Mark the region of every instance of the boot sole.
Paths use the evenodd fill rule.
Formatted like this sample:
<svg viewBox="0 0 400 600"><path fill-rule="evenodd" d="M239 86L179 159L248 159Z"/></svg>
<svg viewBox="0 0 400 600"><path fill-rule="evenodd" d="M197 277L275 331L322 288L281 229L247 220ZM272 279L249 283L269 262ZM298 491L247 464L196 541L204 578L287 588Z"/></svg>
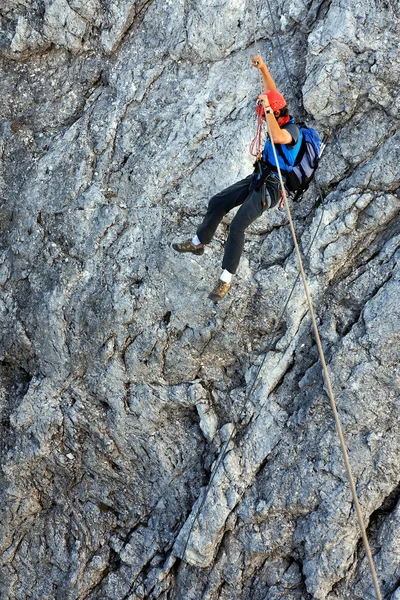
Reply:
<svg viewBox="0 0 400 600"><path fill-rule="evenodd" d="M215 296L211 294L209 294L208 297L209 299L215 303L217 303L224 299L223 298L219 296Z"/></svg>
<svg viewBox="0 0 400 600"><path fill-rule="evenodd" d="M217 303L221 301L226 297L229 292L231 288L229 288L226 293L222 296L215 294L214 294L211 292L207 297L215 303Z"/></svg>

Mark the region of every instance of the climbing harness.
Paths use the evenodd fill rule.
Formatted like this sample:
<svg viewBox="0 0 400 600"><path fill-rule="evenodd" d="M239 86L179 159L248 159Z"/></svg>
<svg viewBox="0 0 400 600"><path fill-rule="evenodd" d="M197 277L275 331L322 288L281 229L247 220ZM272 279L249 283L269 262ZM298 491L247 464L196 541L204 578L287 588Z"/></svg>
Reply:
<svg viewBox="0 0 400 600"><path fill-rule="evenodd" d="M329 136L325 135L322 140L316 130L303 123L298 123L300 137L292 149L286 149L285 145L277 144L276 146L280 167L285 173L285 188L287 192L293 194L292 198L295 202L305 193L314 177ZM262 101L258 100L256 105L257 125L257 132L250 145L250 154L258 159L255 164L259 169L260 173L258 177L269 170L277 173L277 170L271 144L266 145L261 153L262 128L265 112ZM273 90L267 93L269 102L274 111L286 106L286 102L279 92ZM294 123L294 118L287 116L280 119L280 128L289 123ZM283 197L281 193L281 199L278 209L283 207Z"/></svg>
<svg viewBox="0 0 400 600"><path fill-rule="evenodd" d="M358 498L354 479L333 392L320 337L300 251L288 201L288 196L284 183L275 145L273 141L268 119L265 119L266 124L271 143L283 198L293 239L295 250L299 265L299 272L274 329L271 337L274 338L298 281L301 276L311 318L328 394L340 443L348 479L367 557L377 600L382 600L380 589ZM182 560L184 560L187 548L194 526L204 505L207 495L234 435L238 431L235 425L233 430L223 446L215 465L209 482L193 518L182 554ZM240 422L249 399L253 391L268 353L272 346L272 342L267 351L264 351L264 357L242 405L237 421ZM267 1L276 37L277 37L289 82L294 90L281 46L279 35L276 28L269 0ZM259 55L256 36L254 0L250 0L252 9L252 18L256 53ZM323 213L322 209L320 221L305 256L307 256L311 249L322 221ZM257 130L255 145L257 144L257 150L261 145L261 133ZM257 112L258 121L262 121L262 111ZM322 150L318 152L319 158L326 144L326 140L321 145ZM262 92L262 82L260 73L260 86ZM292 94L296 100L296 93Z"/></svg>

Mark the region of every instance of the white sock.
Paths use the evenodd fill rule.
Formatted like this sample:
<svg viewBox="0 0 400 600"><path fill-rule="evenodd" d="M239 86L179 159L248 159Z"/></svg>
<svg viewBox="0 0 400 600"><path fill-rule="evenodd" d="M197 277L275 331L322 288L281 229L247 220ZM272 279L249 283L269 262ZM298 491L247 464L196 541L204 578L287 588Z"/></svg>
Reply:
<svg viewBox="0 0 400 600"><path fill-rule="evenodd" d="M230 284L232 280L232 274L228 271L225 269L224 269L220 277L221 280L226 283Z"/></svg>
<svg viewBox="0 0 400 600"><path fill-rule="evenodd" d="M192 244L196 246L201 244L201 242L196 234L195 236L192 240Z"/></svg>

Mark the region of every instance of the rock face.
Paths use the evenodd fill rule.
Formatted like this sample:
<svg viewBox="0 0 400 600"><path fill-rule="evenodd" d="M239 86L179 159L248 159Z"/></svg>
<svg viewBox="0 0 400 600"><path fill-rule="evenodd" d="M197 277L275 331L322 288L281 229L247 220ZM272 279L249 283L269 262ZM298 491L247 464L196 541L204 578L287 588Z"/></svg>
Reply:
<svg viewBox="0 0 400 600"><path fill-rule="evenodd" d="M222 249L231 217L226 217L203 257L181 256L172 251L169 243L192 236L211 195L252 171L247 147L254 134L254 99L259 90L257 72L249 66L254 53L251 4L236 0L173 2L169 0L42 0L38 2L3 0L0 21L1 114L0 229L0 358L1 472L0 597L5 599L66 600L366 600L375 598L300 280L280 318L299 271L285 212L268 211L248 230L245 252L231 292L220 306L208 302L207 294L219 273ZM331 136L318 173L323 201L314 187L292 209L323 344L382 591L385 599L400 599L400 369L400 259L399 4L391 0L280 1L273 6L273 21L266 3L258 3L256 14L258 46L294 113ZM278 31L291 81L285 72L274 27Z"/></svg>

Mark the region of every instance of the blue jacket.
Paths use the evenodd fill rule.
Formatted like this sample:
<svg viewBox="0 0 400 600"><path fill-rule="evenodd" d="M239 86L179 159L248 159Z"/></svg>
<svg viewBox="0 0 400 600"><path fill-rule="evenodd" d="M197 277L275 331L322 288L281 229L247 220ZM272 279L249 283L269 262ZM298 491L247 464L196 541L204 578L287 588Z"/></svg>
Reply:
<svg viewBox="0 0 400 600"><path fill-rule="evenodd" d="M289 149L289 145L285 144L275 144L275 147L279 165L282 171L286 171L288 164L293 165L294 164L300 149L303 138L303 135L300 130L300 135L298 140L294 147ZM270 139L268 139L265 144L263 152L263 160L276 167L276 163L273 151L272 144ZM290 120L281 128L285 129L285 125L292 123L294 124L294 119L292 116ZM283 153L288 163L286 163L280 154Z"/></svg>

